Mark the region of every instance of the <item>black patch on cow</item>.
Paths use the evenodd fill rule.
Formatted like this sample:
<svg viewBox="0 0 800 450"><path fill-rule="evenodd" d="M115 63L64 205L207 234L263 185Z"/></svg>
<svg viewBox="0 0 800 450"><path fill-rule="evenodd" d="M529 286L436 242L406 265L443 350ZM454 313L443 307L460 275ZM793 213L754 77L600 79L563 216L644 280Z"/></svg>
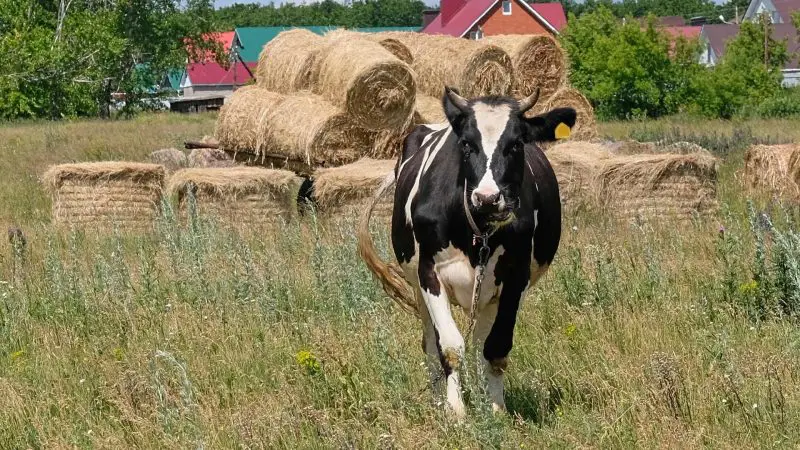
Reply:
<svg viewBox="0 0 800 450"><path fill-rule="evenodd" d="M577 116L576 111L572 108L557 108L545 114L533 117L525 120L527 127L527 142L550 142L556 140L555 131L559 124L563 123L571 128L575 125Z"/></svg>

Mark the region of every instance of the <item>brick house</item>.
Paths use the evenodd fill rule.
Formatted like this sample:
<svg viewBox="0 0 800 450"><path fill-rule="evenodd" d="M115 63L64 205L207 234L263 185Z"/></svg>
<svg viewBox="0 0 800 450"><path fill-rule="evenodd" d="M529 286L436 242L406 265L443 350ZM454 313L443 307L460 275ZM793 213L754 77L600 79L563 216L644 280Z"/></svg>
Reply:
<svg viewBox="0 0 800 450"><path fill-rule="evenodd" d="M421 31L425 34L442 34L473 39L479 39L485 36L504 34L548 34L554 36L566 25L567 20L561 3L529 3L524 0L442 0L440 9L437 15L431 19L432 14L428 13L427 23Z"/></svg>

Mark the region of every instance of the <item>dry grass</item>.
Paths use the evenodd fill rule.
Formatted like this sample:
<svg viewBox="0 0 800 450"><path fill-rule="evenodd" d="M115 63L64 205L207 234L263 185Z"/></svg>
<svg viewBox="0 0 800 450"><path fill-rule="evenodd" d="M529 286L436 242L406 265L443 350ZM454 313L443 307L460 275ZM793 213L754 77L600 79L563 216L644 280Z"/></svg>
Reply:
<svg viewBox="0 0 800 450"><path fill-rule="evenodd" d="M316 81L317 74L316 69L319 52L323 45L324 39L310 31L298 28L281 32L265 46L260 54L255 74L258 86L274 92L287 93L310 89Z"/></svg>
<svg viewBox="0 0 800 450"><path fill-rule="evenodd" d="M565 213L562 242L550 271L521 303L506 381L509 415L492 415L471 372L465 384L470 391L470 415L462 425L448 420L427 390L418 323L389 300L358 259L353 229L308 220L288 226L225 230L200 222L196 227L165 226L139 238L56 232L49 224L49 204L37 177L47 166L72 160L109 159L145 160L151 151L208 133L213 116L146 116L131 122L92 122L0 125L0 145L7 163L0 167L0 218L18 218L30 242L22 260L13 258L8 245L0 241L0 324L0 403L0 442L7 448L428 448L481 448L501 445L510 448L788 448L800 440L800 359L796 347L800 334L795 320L777 315L751 317L744 311L762 283L753 283L755 245L744 209L745 190L735 177L744 153L729 155L720 165L718 190L729 214L722 218L701 218L700 225L664 221L638 227L606 219L606 214ZM743 125L700 121L685 126L711 134ZM758 132L795 133L788 122L761 122ZM600 124L620 135L640 124ZM377 247L386 256L388 235L378 228Z"/></svg>
<svg viewBox="0 0 800 450"><path fill-rule="evenodd" d="M398 40L409 49L413 57L412 67L418 76L417 85L419 91L437 98L443 94L445 85L458 88L461 94L467 97L474 97L486 95L511 95L513 80L513 67L510 57L499 47L465 39L441 36L426 35L419 33L390 32L377 34Z"/></svg>
<svg viewBox="0 0 800 450"><path fill-rule="evenodd" d="M409 66L397 58L377 42L352 37L352 33L334 31L326 34L324 45L317 58L318 78L313 85L313 91L341 108L361 127L375 130L386 129L399 129L405 127L410 120L413 109L416 90L415 78Z"/></svg>
<svg viewBox="0 0 800 450"><path fill-rule="evenodd" d="M485 41L500 47L508 53L512 60L515 80L513 95L519 99L527 97L533 94L537 88L540 89L540 101L546 101L565 83L566 75L566 66L565 55L559 44L551 37L547 35L500 35L487 37Z"/></svg>

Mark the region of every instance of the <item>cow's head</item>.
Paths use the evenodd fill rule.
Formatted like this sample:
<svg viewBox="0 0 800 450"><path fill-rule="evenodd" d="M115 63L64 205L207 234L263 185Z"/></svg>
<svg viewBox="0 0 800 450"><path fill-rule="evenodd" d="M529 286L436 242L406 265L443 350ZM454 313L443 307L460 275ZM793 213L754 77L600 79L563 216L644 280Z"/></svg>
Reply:
<svg viewBox="0 0 800 450"><path fill-rule="evenodd" d="M524 114L533 107L538 99L538 89L533 95L520 101L507 97L483 97L469 100L464 98L451 88L446 88L443 100L444 111L458 140L458 147L461 154L461 174L466 180L467 192L472 208L491 222L507 222L519 203L519 195L525 167L524 145L556 140L556 128L560 130L565 126L570 128L575 125L576 113L573 108L559 108L531 118L526 118Z"/></svg>

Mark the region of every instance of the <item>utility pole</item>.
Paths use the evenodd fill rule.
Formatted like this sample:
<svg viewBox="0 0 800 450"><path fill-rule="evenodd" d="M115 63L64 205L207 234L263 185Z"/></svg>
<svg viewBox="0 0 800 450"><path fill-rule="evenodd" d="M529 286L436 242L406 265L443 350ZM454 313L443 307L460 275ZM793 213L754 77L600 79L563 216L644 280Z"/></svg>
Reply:
<svg viewBox="0 0 800 450"><path fill-rule="evenodd" d="M768 36L769 38L768 29L768 25L766 17L762 15L762 19L764 24L764 58L765 70L769 70L768 61L769 63L768 56Z"/></svg>

